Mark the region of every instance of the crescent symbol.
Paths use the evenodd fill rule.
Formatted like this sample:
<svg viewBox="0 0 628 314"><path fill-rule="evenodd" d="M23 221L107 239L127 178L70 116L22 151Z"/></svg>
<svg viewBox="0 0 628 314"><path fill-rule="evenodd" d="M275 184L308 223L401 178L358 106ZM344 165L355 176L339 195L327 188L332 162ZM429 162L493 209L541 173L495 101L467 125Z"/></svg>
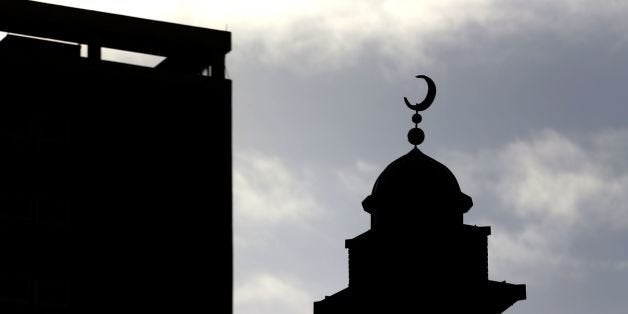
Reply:
<svg viewBox="0 0 628 314"><path fill-rule="evenodd" d="M426 75L417 75L416 78L420 78L426 80L428 90L425 99L421 102L414 105L410 103L406 97L404 97L404 101L409 108L416 111L423 111L430 107L435 98L436 92L436 87L434 81Z"/></svg>

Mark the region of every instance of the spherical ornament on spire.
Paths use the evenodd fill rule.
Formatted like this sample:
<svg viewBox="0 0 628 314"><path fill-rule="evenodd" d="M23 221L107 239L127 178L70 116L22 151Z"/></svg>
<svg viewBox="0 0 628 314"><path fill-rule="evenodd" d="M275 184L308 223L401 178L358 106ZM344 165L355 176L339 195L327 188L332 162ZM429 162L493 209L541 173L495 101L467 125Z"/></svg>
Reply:
<svg viewBox="0 0 628 314"><path fill-rule="evenodd" d="M416 146L420 144L424 141L425 136L423 130L419 128L412 128L408 133L408 140L411 144Z"/></svg>
<svg viewBox="0 0 628 314"><path fill-rule="evenodd" d="M416 124L420 123L422 120L422 116L420 114L416 113L412 116L412 122Z"/></svg>

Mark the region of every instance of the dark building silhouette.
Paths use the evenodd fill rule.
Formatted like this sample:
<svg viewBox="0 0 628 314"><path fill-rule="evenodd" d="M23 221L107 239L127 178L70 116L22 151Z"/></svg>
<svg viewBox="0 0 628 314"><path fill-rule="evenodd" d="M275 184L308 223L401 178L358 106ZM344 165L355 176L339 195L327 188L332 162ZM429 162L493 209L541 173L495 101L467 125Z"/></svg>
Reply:
<svg viewBox="0 0 628 314"><path fill-rule="evenodd" d="M426 155L416 147L424 138L423 131L416 127L421 121L420 111L427 109L433 101L436 89L431 79L421 75L428 83L428 95L422 103L413 105L405 98L406 105L416 111L412 119L416 126L408 133L408 139L415 147L410 152L394 161L384 169L376 181L371 194L362 203L364 210L371 215L371 229L356 237L344 242L349 251L349 283L347 288L314 303L314 314L367 313L502 313L517 301L526 298L525 286L489 280L487 239L491 232L490 227L469 226L463 223L463 216L472 206L472 199L462 192L455 177L447 167Z"/></svg>
<svg viewBox="0 0 628 314"><path fill-rule="evenodd" d="M231 81L225 78L224 56L230 51L230 33L34 2L2 0L0 4L0 30L9 33L0 43L0 251L0 313L231 313L232 268L231 225ZM156 67L147 67L102 60L102 47L166 57Z"/></svg>

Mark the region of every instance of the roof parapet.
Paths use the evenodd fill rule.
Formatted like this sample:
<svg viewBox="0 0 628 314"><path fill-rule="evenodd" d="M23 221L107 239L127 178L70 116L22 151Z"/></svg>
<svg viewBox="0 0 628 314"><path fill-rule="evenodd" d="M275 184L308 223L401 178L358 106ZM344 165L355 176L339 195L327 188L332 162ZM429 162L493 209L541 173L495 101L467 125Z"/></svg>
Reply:
<svg viewBox="0 0 628 314"><path fill-rule="evenodd" d="M161 66L172 70L191 71L199 73L210 65L214 73L219 74L224 72L224 55L231 50L231 32L215 30L126 16L23 0L1 0L0 5L0 31L89 45L92 51L102 47L111 48L166 57L168 66ZM179 69L178 64L184 65Z"/></svg>

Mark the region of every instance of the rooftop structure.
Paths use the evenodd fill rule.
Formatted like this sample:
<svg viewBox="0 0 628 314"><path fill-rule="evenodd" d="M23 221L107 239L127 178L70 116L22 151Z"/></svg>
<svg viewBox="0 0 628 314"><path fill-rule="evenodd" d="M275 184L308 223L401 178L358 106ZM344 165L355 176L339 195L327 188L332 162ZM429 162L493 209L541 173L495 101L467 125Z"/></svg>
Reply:
<svg viewBox="0 0 628 314"><path fill-rule="evenodd" d="M419 113L430 106L436 94L435 84L428 76L419 75L428 83L428 93L425 100L417 104L412 104L405 98L406 105L416 113L411 117L415 126L408 134L408 139L414 147L410 152L394 161L386 167L375 182L372 192L362 203L364 210L371 215L371 229L356 237L345 241L345 246L349 251L349 287L314 303L314 314L431 312L436 313L470 313L487 314L502 313L516 302L527 298L525 285L488 280L488 237L491 233L491 228L463 224L463 216L473 205L472 198L463 193L454 175L447 167L422 152L416 147L424 141L424 133L418 126L422 119Z"/></svg>
<svg viewBox="0 0 628 314"><path fill-rule="evenodd" d="M143 313L159 312L188 313L203 311L214 313L231 313L232 267L231 218L231 81L225 78L224 55L230 51L230 33L194 27L28 1L5 0L0 2L0 31L10 33L0 41L0 78L3 99L0 108L0 146L4 153L0 168L0 313L92 313L97 311ZM164 58L155 66L141 66L105 60L102 53L104 48L155 55Z"/></svg>

